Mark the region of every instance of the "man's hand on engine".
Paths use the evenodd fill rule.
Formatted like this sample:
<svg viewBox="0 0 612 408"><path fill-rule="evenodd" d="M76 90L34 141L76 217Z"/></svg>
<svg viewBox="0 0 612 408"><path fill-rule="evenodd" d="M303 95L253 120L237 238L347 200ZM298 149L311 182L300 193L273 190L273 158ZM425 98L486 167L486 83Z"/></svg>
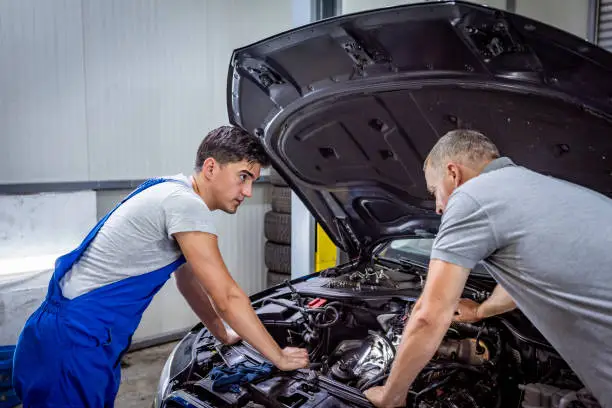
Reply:
<svg viewBox="0 0 612 408"><path fill-rule="evenodd" d="M290 371L308 367L309 363L309 357L307 351L304 349L291 347L287 347L282 349L282 353L281 360L274 363L278 368L283 371Z"/></svg>
<svg viewBox="0 0 612 408"><path fill-rule="evenodd" d="M510 295L498 283L491 294L483 303L479 304L469 299L460 299L455 313L454 320L460 322L472 323L494 316L514 310L517 306Z"/></svg>
<svg viewBox="0 0 612 408"><path fill-rule="evenodd" d="M222 340L223 344L228 345L232 345L240 341L241 337L232 329L228 327L226 327L226 334Z"/></svg>
<svg viewBox="0 0 612 408"><path fill-rule="evenodd" d="M479 308L480 304L470 299L466 299L464 298L459 301L455 315L454 320L459 322L472 323L477 322L483 318L479 315Z"/></svg>
<svg viewBox="0 0 612 408"><path fill-rule="evenodd" d="M393 408L400 407L404 406L406 402L405 398L394 398L391 396L387 395L385 386L378 386L367 389L364 393L366 397L375 407L380 408Z"/></svg>

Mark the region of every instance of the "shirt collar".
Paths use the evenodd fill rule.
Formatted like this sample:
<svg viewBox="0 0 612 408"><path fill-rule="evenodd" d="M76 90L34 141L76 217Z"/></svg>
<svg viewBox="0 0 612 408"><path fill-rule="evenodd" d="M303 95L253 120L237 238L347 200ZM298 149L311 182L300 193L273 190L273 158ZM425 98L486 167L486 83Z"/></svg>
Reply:
<svg viewBox="0 0 612 408"><path fill-rule="evenodd" d="M488 164L482 171L482 174L503 168L512 166L516 166L516 165L510 158L506 157L501 157L496 159L495 159Z"/></svg>

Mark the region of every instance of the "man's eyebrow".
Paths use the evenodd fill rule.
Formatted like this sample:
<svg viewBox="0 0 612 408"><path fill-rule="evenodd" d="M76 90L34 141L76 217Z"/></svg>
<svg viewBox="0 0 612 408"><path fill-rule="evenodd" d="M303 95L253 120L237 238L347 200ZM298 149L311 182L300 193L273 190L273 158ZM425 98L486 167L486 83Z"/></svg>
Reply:
<svg viewBox="0 0 612 408"><path fill-rule="evenodd" d="M255 178L253 173L252 173L247 170L241 170L241 173L245 173L252 178Z"/></svg>

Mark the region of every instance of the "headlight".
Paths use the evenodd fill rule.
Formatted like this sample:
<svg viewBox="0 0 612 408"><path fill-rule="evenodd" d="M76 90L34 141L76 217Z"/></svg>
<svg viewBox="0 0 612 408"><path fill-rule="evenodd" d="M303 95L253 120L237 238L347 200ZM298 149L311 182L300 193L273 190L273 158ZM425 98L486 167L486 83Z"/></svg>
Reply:
<svg viewBox="0 0 612 408"><path fill-rule="evenodd" d="M163 401L169 392L170 388L170 383L173 378L182 371L189 366L192 360L192 356L193 344L196 339L196 333L190 332L176 345L170 354L163 368L160 378L157 392L154 398L153 407L156 408L160 408Z"/></svg>

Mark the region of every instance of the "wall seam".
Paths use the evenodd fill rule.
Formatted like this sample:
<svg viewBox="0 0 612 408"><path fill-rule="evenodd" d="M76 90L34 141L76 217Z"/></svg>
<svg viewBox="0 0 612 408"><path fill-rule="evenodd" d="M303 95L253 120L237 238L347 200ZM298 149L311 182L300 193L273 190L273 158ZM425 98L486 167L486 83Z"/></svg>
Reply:
<svg viewBox="0 0 612 408"><path fill-rule="evenodd" d="M86 54L87 47L86 47L85 24L84 2L85 0L80 0L81 16L81 24L82 46L82 62L84 86L84 98L85 130L87 157L87 180L91 180L92 177L91 172L91 163L90 140L90 135L89 110L87 66L86 68L87 61Z"/></svg>

